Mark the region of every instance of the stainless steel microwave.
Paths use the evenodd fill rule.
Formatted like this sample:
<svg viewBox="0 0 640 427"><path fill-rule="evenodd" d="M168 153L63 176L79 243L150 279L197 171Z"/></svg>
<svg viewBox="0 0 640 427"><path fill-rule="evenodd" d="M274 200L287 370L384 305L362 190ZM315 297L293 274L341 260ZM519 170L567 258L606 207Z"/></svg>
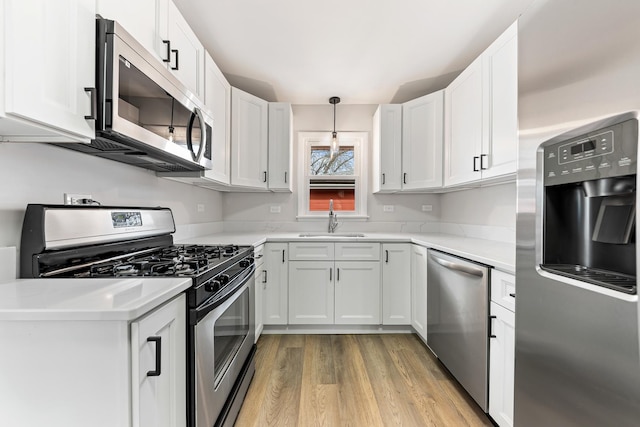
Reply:
<svg viewBox="0 0 640 427"><path fill-rule="evenodd" d="M68 148L160 172L196 171L212 168L211 158L212 118L207 114L201 101L158 60L141 45L116 22L99 18L96 22L96 88L94 109L96 113L96 138L89 144L64 144Z"/></svg>

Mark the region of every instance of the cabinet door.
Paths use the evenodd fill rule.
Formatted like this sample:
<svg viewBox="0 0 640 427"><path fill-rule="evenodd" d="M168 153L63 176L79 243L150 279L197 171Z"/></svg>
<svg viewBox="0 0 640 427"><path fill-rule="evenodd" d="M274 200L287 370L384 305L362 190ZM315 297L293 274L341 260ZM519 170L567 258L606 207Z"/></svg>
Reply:
<svg viewBox="0 0 640 427"><path fill-rule="evenodd" d="M398 104L384 104L379 106L373 118L372 144L373 148L372 175L373 193L386 192L396 192L401 190L402 162L402 105Z"/></svg>
<svg viewBox="0 0 640 427"><path fill-rule="evenodd" d="M443 91L438 91L403 104L402 113L403 126L402 159L402 190L421 190L442 187L443 114Z"/></svg>
<svg viewBox="0 0 640 427"><path fill-rule="evenodd" d="M514 396L514 366L515 344L515 313L493 302L490 304L492 317L490 328L492 336L490 340L489 395L489 413L500 427L513 426Z"/></svg>
<svg viewBox="0 0 640 427"><path fill-rule="evenodd" d="M266 243L264 254L264 273L261 285L263 294L263 320L265 325L286 325L288 318L288 270L287 243Z"/></svg>
<svg viewBox="0 0 640 427"><path fill-rule="evenodd" d="M427 248L416 245L412 245L411 252L411 324L417 333L421 336L423 340L427 341Z"/></svg>
<svg viewBox="0 0 640 427"><path fill-rule="evenodd" d="M55 2L43 0L7 0L0 4L3 9L4 59L1 64L5 69L5 113L54 128L68 134L72 140L85 141L95 137L94 119L84 119L91 114L91 95L85 88L95 88L95 0L71 0L63 2Z"/></svg>
<svg viewBox="0 0 640 427"><path fill-rule="evenodd" d="M456 78L445 90L445 104L446 108L445 121L444 179L444 186L458 185L481 179L480 164L480 153L483 137L483 119L482 60L480 56Z"/></svg>
<svg viewBox="0 0 640 427"><path fill-rule="evenodd" d="M335 274L333 261L290 261L289 266L289 324L334 324L334 286Z"/></svg>
<svg viewBox="0 0 640 427"><path fill-rule="evenodd" d="M267 189L267 156L268 134L268 102L236 88L232 88L232 164L231 168L232 176L231 181L232 185L250 187L258 189Z"/></svg>
<svg viewBox="0 0 640 427"><path fill-rule="evenodd" d="M205 59L204 50L203 46L180 12L171 0L169 6L168 35L171 45L170 60L168 64L170 70L174 72L175 76L197 96L203 99L204 95L204 81Z"/></svg>
<svg viewBox="0 0 640 427"><path fill-rule="evenodd" d="M483 179L509 174L516 173L516 162L518 138L517 111L518 102L517 65L517 21L503 33L483 54L483 67L484 85L487 95L484 100L484 112L485 122L488 129L488 135L483 142L481 163Z"/></svg>
<svg viewBox="0 0 640 427"><path fill-rule="evenodd" d="M134 425L145 426L184 426L186 409L186 305L184 293L167 304L131 324L132 354L132 417Z"/></svg>
<svg viewBox="0 0 640 427"><path fill-rule="evenodd" d="M386 325L407 325L411 324L411 244L382 244L382 323Z"/></svg>
<svg viewBox="0 0 640 427"><path fill-rule="evenodd" d="M205 177L224 184L230 184L231 144L231 86L208 53L206 53L205 82L205 95L204 99L206 107L210 110L214 124L212 130L212 169L204 171Z"/></svg>
<svg viewBox="0 0 640 427"><path fill-rule="evenodd" d="M268 112L268 119L269 123L268 130L268 186L270 190L292 192L291 178L292 164L293 130L292 110L290 103L269 103Z"/></svg>
<svg viewBox="0 0 640 427"><path fill-rule="evenodd" d="M335 324L370 324L375 325L380 324L380 263L376 261L335 261L336 272L335 277Z"/></svg>

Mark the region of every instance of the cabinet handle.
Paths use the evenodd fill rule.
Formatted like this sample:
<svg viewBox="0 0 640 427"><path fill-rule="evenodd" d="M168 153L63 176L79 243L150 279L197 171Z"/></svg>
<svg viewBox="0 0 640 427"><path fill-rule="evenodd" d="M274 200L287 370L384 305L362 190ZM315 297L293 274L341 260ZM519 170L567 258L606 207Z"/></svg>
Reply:
<svg viewBox="0 0 640 427"><path fill-rule="evenodd" d="M490 317L489 315L489 338L497 338L497 336L493 334L492 329L492 320L497 318L497 316L495 316L491 315Z"/></svg>
<svg viewBox="0 0 640 427"><path fill-rule="evenodd" d="M267 172L265 171L263 171L263 182L265 182L266 184L267 180Z"/></svg>
<svg viewBox="0 0 640 427"><path fill-rule="evenodd" d="M147 342L155 342L156 346L155 349L155 370L149 371L147 372L147 376L161 376L161 337L157 336L147 337Z"/></svg>
<svg viewBox="0 0 640 427"><path fill-rule="evenodd" d="M382 183L384 186L386 182L385 173L382 173Z"/></svg>
<svg viewBox="0 0 640 427"><path fill-rule="evenodd" d="M84 118L86 120L95 120L97 119L96 115L97 107L97 93L96 88L86 87L84 89L85 92L89 92L91 100L90 115L85 115Z"/></svg>
<svg viewBox="0 0 640 427"><path fill-rule="evenodd" d="M268 275L267 270L263 270L263 279L262 283L267 283L267 277Z"/></svg>
<svg viewBox="0 0 640 427"><path fill-rule="evenodd" d="M407 184L406 177L407 179L407 173L403 173L403 183L406 184Z"/></svg>
<svg viewBox="0 0 640 427"><path fill-rule="evenodd" d="M287 183L287 173L285 170L284 175L284 183Z"/></svg>
<svg viewBox="0 0 640 427"><path fill-rule="evenodd" d="M332 279L332 268L330 268L329 273L329 280L331 283Z"/></svg>
<svg viewBox="0 0 640 427"><path fill-rule="evenodd" d="M163 42L166 46L166 58L163 58L162 61L166 63L166 62L170 62L171 47L171 43L170 40L162 40L162 44Z"/></svg>
<svg viewBox="0 0 640 427"><path fill-rule="evenodd" d="M486 157L488 161L488 155L486 154L481 154L480 159L480 169L483 170L487 170L488 168L483 165L485 164L484 160Z"/></svg>
<svg viewBox="0 0 640 427"><path fill-rule="evenodd" d="M340 272L339 268L337 268L336 281L337 281L341 280L339 278L339 270Z"/></svg>
<svg viewBox="0 0 640 427"><path fill-rule="evenodd" d="M179 52L177 49L173 49L170 51L175 53L175 66L170 68L173 70L179 70Z"/></svg>
<svg viewBox="0 0 640 427"><path fill-rule="evenodd" d="M474 156L473 159L473 171L476 172L480 171L477 167L477 161L479 158L479 156Z"/></svg>
<svg viewBox="0 0 640 427"><path fill-rule="evenodd" d="M282 250L282 263L285 263L285 250Z"/></svg>
<svg viewBox="0 0 640 427"><path fill-rule="evenodd" d="M510 297L515 298L516 297L516 293L510 293L509 295Z"/></svg>
<svg viewBox="0 0 640 427"><path fill-rule="evenodd" d="M389 261L389 251L387 250L385 250L385 263L388 263Z"/></svg>

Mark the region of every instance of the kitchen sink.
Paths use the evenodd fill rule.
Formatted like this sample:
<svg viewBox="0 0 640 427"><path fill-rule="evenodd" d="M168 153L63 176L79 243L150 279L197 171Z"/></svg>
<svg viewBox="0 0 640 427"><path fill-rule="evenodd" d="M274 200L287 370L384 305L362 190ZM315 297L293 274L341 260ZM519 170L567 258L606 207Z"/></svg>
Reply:
<svg viewBox="0 0 640 427"><path fill-rule="evenodd" d="M361 233L301 233L298 237L321 238L352 238L365 237L365 235Z"/></svg>

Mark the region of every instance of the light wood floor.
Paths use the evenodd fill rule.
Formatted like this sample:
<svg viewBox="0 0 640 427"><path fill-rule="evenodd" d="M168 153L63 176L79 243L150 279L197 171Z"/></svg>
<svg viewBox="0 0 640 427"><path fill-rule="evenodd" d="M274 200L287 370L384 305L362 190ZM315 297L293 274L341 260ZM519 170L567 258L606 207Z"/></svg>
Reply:
<svg viewBox="0 0 640 427"><path fill-rule="evenodd" d="M379 335L263 335L259 338L256 359L256 372L236 423L236 427L255 426L352 426L356 427L383 426L492 426L491 422L416 336L409 334L383 334Z"/></svg>

